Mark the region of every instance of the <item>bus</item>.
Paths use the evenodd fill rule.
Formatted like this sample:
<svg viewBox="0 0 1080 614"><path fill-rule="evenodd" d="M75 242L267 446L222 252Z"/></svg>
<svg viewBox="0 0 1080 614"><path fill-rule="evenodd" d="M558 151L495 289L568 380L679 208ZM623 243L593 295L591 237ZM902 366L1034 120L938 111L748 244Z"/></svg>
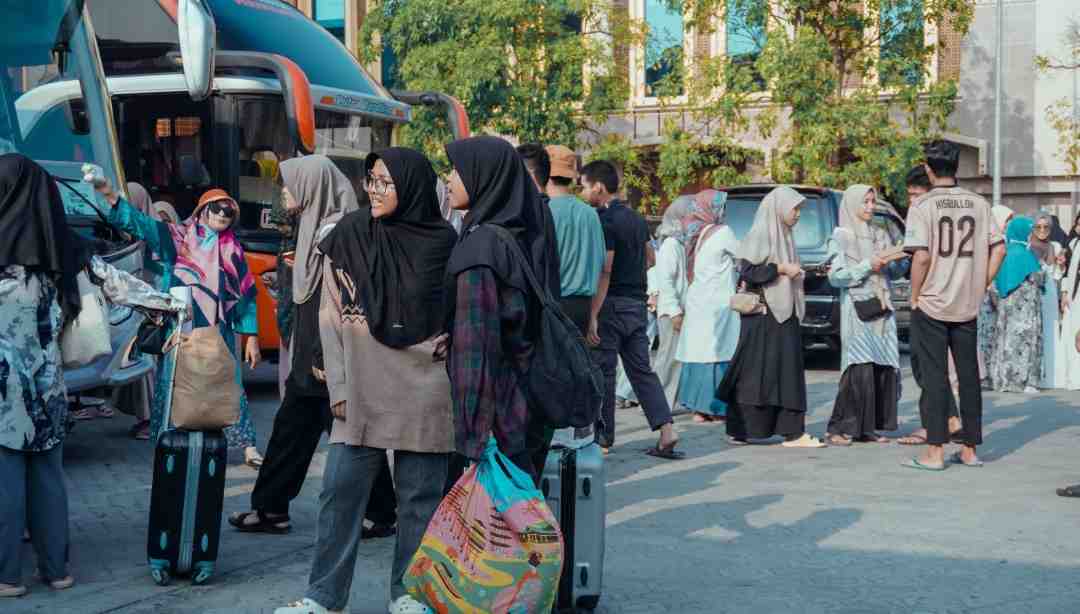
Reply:
<svg viewBox="0 0 1080 614"><path fill-rule="evenodd" d="M279 0L203 0L212 14L216 29L215 68L209 97L197 101L188 94L181 72L187 59L180 51L177 36L177 8L174 0L92 0L90 7L114 105L122 166L128 179L144 185L154 200L170 202L182 218L192 211L199 195L211 186L225 188L241 205L236 235L244 246L257 288L260 347L271 356L279 346L274 288L278 252L283 238L273 214L280 198L278 163L298 155L320 153L329 156L351 181L363 203L363 163L368 153L394 144L398 128L412 119L412 107L379 85L334 36L292 6ZM449 108L454 125L468 129L463 110L453 99L436 94L398 93L406 101Z"/></svg>
<svg viewBox="0 0 1080 614"><path fill-rule="evenodd" d="M6 30L0 44L0 153L21 153L40 163L56 180L70 227L90 242L95 253L122 270L140 275L144 266L142 245L110 227L91 187L81 181L83 163L96 163L119 189L124 191L125 179L114 126L113 113L94 30L84 0L0 0ZM86 366L65 370L65 383L70 394L96 388L124 386L141 379L154 367L151 357L141 357L131 349L141 317L125 306L114 306L109 309L113 354ZM186 69L189 81L198 79L199 62L195 61ZM200 25L196 6L188 23ZM200 55L188 46L189 54L195 59Z"/></svg>

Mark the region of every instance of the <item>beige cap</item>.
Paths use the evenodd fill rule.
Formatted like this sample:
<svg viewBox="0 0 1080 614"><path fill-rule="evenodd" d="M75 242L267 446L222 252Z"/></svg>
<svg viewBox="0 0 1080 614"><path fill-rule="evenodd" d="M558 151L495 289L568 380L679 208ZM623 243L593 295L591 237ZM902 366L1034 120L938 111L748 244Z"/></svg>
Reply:
<svg viewBox="0 0 1080 614"><path fill-rule="evenodd" d="M551 165L550 176L577 180L578 176L577 165L577 156L572 150L564 146L558 145L552 145L545 148L549 156Z"/></svg>

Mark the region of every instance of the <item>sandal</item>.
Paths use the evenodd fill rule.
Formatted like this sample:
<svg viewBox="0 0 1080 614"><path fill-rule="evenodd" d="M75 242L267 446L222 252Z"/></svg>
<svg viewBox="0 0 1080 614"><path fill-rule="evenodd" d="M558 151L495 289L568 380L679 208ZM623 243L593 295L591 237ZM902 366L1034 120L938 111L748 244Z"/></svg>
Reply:
<svg viewBox="0 0 1080 614"><path fill-rule="evenodd" d="M341 614L344 610L331 610L308 598L302 600L290 603L287 606L275 609L273 614Z"/></svg>
<svg viewBox="0 0 1080 614"><path fill-rule="evenodd" d="M71 413L72 419L81 421L90 420L97 418L113 418L115 414L114 410L106 404L94 406L84 406L77 410Z"/></svg>
<svg viewBox="0 0 1080 614"><path fill-rule="evenodd" d="M706 424L711 422L711 418L701 413L695 412L693 416L692 421L697 424Z"/></svg>
<svg viewBox="0 0 1080 614"><path fill-rule="evenodd" d="M269 517L256 510L251 510L230 515L228 519L229 524L236 528L240 532L249 533L287 534L291 531L290 519L288 515ZM257 518L257 522L249 524L248 519L253 516Z"/></svg>
<svg viewBox="0 0 1080 614"><path fill-rule="evenodd" d="M129 434L133 439L140 440L148 440L150 431L150 420L143 420L140 421L130 429Z"/></svg>
<svg viewBox="0 0 1080 614"><path fill-rule="evenodd" d="M927 445L927 437L922 435L916 435L912 435L904 436L897 439L897 444L913 446L920 445Z"/></svg>
<svg viewBox="0 0 1080 614"><path fill-rule="evenodd" d="M946 467L944 463L940 466L922 463L916 456L901 462L901 466L909 468L927 471L940 472L945 471Z"/></svg>
<svg viewBox="0 0 1080 614"><path fill-rule="evenodd" d="M685 458L685 453L675 449L678 444L678 441L675 442L666 446L662 446L658 443L654 446L644 450L647 455L667 460L681 460Z"/></svg>
<svg viewBox="0 0 1080 614"><path fill-rule="evenodd" d="M826 441L829 446L846 447L852 446L853 440L843 435L835 434L831 434L827 436Z"/></svg>
<svg viewBox="0 0 1080 614"><path fill-rule="evenodd" d="M741 439L729 436L727 439L728 444L734 446L746 446L750 443L744 439Z"/></svg>
<svg viewBox="0 0 1080 614"><path fill-rule="evenodd" d="M797 439L781 443L781 447L792 448L810 448L812 449L823 448L827 446L824 442L806 433Z"/></svg>
<svg viewBox="0 0 1080 614"><path fill-rule="evenodd" d="M872 433L861 436L857 441L861 443L877 443L882 444L891 442L889 438L875 433Z"/></svg>
<svg viewBox="0 0 1080 614"><path fill-rule="evenodd" d="M67 590L74 586L75 582L74 578L70 575L54 580L48 582L49 586L54 590Z"/></svg>
<svg viewBox="0 0 1080 614"><path fill-rule="evenodd" d="M409 595L404 595L392 601L388 605L388 610L389 614L431 614L432 610L428 606L421 603Z"/></svg>
<svg viewBox="0 0 1080 614"><path fill-rule="evenodd" d="M1080 484L1056 489L1057 495L1063 497L1080 498Z"/></svg>
<svg viewBox="0 0 1080 614"><path fill-rule="evenodd" d="M971 462L965 462L962 457L962 452L957 451L947 457L945 461L946 464L957 464L969 467L980 467L984 466L984 462L976 458L976 460Z"/></svg>

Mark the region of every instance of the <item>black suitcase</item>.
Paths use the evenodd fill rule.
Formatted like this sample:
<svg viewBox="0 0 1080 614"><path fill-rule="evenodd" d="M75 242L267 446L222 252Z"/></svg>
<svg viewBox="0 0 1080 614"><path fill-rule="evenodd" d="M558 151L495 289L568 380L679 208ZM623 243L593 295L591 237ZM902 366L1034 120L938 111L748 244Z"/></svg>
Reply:
<svg viewBox="0 0 1080 614"><path fill-rule="evenodd" d="M219 548L227 458L227 444L222 431L198 432L194 431L168 430L162 434L156 446L148 530L147 555L152 577L160 585L167 585L173 575L190 575L194 584L202 584L213 574Z"/></svg>
<svg viewBox="0 0 1080 614"><path fill-rule="evenodd" d="M598 444L592 443L578 449L553 447L549 453L541 480L541 489L549 506L559 523L564 539L564 562L554 612L573 613L583 609L591 611L597 607L601 594L605 543L606 489L604 458Z"/></svg>

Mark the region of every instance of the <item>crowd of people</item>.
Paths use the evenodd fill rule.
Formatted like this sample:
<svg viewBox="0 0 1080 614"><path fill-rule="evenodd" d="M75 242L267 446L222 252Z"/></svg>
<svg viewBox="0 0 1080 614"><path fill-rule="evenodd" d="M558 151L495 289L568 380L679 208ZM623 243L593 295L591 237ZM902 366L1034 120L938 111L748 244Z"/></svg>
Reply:
<svg viewBox="0 0 1080 614"><path fill-rule="evenodd" d="M980 464L982 389L1027 393L1048 388L1080 389L1080 317L1072 307L1080 282L1080 217L1066 235L1052 215L1017 216L956 185L958 148L943 141L928 145L925 165L911 171L906 238L900 246L874 220L879 195L871 185L853 185L844 191L824 270L839 293L842 341L839 389L823 439L806 431L807 395L801 324L805 316L804 271L793 234L806 198L793 187L779 186L762 199L748 233L739 239L726 221L727 194L710 189L672 201L654 237L645 218L621 199L618 168L603 159L579 167L575 152L561 146L521 145L486 136L456 141L445 148L453 171L443 180L422 152L389 148L369 155L362 195L325 155L309 155L281 162L278 182L293 224L281 257L282 398L264 458L257 453L246 398L241 400L240 421L225 432L231 447L245 449L245 462L260 470L248 510L228 518L238 532L280 534L290 531L289 503L298 496L322 435L330 434L312 567L305 597L277 611L281 614L338 612L347 605L360 539L397 532L388 609L393 614L429 612L403 589L404 572L440 502L470 461L480 458L492 436L504 454L538 483L555 430L531 405L521 382L534 350L542 300L527 281L533 275L575 323L604 377L604 398L592 436L607 454L616 443L616 399L633 396L657 438L644 453L667 461L683 459L672 411L685 407L698 425L724 424L731 446L780 437L786 449L889 442L883 432L896 430L902 377L892 285L910 275L912 373L919 386L921 429L899 442L928 448L903 465L925 471ZM0 398L0 490L16 504L0 518L0 596L21 595L19 544L27 517L43 577L59 589L74 583L67 569L66 505L60 456L67 410L57 342L63 323L79 313L73 276L93 265L66 225L59 196L44 170L22 156L0 157L0 234L8 245L0 262L0 326L22 326L25 349L2 353L2 385L29 392ZM240 207L223 189L208 190L190 218L182 223L124 198L105 181L97 184L113 224L145 242L162 273L160 288L142 288L143 303L181 310L165 292L179 285L193 289L192 325L217 328L233 353L253 366L259 362L254 284L233 229ZM151 440L165 428L161 407L172 374L159 367L148 418ZM40 211L29 228L10 224L8 211ZM950 440L962 446L949 457L943 448Z"/></svg>

